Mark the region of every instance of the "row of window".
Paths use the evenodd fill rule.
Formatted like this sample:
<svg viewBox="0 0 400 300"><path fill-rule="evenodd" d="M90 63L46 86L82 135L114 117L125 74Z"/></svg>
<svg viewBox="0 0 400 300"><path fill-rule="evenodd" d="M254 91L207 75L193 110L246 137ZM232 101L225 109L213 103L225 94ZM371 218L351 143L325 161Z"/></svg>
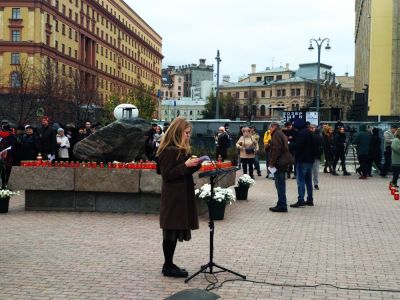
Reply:
<svg viewBox="0 0 400 300"><path fill-rule="evenodd" d="M251 91L249 94L249 91L244 91L243 94L243 98L248 99L250 94L252 98L253 99L257 98L257 91ZM286 90L284 89L277 89L276 92L276 97L286 97ZM299 96L301 95L301 91L298 87L298 89L291 89L291 96ZM235 92L234 97L234 98L239 99L240 99L240 93L242 92ZM264 91L261 91L261 98L265 98L266 96L266 91L262 90ZM271 98L273 94L273 92L271 89L269 92L269 97ZM227 96L232 96L232 94L231 92L227 92Z"/></svg>
<svg viewBox="0 0 400 300"><path fill-rule="evenodd" d="M86 3L86 14L87 18L86 23L87 27L89 27L90 19L95 20L103 25L105 24L106 28L114 32L115 36L117 33L117 27L110 21L88 5ZM157 51L159 51L159 49L151 40L147 38L129 22L128 22L123 17L121 21L121 15L118 14L118 20L126 26L130 30L136 34L145 42L151 47ZM62 13L63 15L67 16L66 5L62 5L60 10L59 6L59 2L60 1L56 0L55 5L56 9ZM122 31L118 29L118 36L120 36L127 41L131 42L131 38L126 34ZM117 19L117 11L111 8L111 12L108 8L108 4L104 5L103 0L101 4L108 11ZM81 9L84 13L85 9L85 4L81 0ZM70 8L68 11L68 16L72 21L72 11ZM75 22L79 23L78 22L78 13L75 13ZM85 25L83 18L81 19L81 25ZM79 2L74 4L79 9Z"/></svg>

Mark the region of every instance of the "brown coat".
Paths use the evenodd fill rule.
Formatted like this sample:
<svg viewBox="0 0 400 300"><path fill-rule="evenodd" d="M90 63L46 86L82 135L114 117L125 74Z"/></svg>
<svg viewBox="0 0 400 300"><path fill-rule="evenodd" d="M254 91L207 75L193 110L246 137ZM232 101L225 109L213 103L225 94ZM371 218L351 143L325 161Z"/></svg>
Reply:
<svg viewBox="0 0 400 300"><path fill-rule="evenodd" d="M164 229L182 230L197 229L199 228L198 216L197 208L195 200L193 174L199 168L190 168L186 167L185 162L188 157L182 154L177 158L180 150L176 147L172 146L168 146L159 156L160 168L162 179L161 204L160 209L160 227Z"/></svg>
<svg viewBox="0 0 400 300"><path fill-rule="evenodd" d="M288 145L287 137L285 135L280 129L276 129L272 134L270 150L269 166L278 168L277 163L278 159L286 152L289 152Z"/></svg>

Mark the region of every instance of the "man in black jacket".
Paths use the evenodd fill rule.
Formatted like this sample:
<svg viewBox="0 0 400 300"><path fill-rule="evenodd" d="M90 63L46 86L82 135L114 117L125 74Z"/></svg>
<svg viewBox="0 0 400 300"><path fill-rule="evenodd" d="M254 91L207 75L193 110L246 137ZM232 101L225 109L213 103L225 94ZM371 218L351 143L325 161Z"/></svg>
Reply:
<svg viewBox="0 0 400 300"><path fill-rule="evenodd" d="M56 133L54 129L50 126L49 125L49 119L46 115L42 119L42 125L37 131L37 135L38 149L44 159L53 160L55 159L55 155L57 148L57 144Z"/></svg>
<svg viewBox="0 0 400 300"><path fill-rule="evenodd" d="M298 201L290 206L295 208L307 205L314 206L313 199L312 172L314 160L314 155L315 151L314 146L314 140L313 135L310 128L305 123L303 120L299 119L294 125L299 130L296 141L295 157L296 165L296 177L298 188ZM307 189L307 202L304 201L305 191Z"/></svg>

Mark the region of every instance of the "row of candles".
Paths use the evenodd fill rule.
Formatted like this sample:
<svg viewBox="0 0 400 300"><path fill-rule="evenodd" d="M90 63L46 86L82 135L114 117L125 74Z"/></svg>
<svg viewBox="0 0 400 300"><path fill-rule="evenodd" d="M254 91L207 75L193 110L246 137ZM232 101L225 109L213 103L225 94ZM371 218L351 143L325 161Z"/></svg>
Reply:
<svg viewBox="0 0 400 300"><path fill-rule="evenodd" d="M22 161L19 166L26 167L55 167L78 168L110 168L117 169L156 169L156 163L151 161L131 162L126 163L116 162L110 162L106 163L100 162L101 163L93 162L84 162L62 161L53 161L55 162L44 160L37 160L33 161ZM232 167L232 162L220 162L215 163L203 163L200 169L200 172L215 170L217 168L227 168Z"/></svg>
<svg viewBox="0 0 400 300"><path fill-rule="evenodd" d="M389 183L389 189L394 198L394 200L398 200L400 199L399 192L397 188L397 187L392 186L392 183Z"/></svg>
<svg viewBox="0 0 400 300"><path fill-rule="evenodd" d="M55 161L38 160L34 161L22 161L19 166L26 167L54 167L77 168L99 168L122 169L156 169L156 163L151 161L122 163L120 162L110 162L106 163L100 162L101 163L93 162L84 162L62 161Z"/></svg>
<svg viewBox="0 0 400 300"><path fill-rule="evenodd" d="M219 161L215 163L208 162L204 162L202 165L200 169L200 172L209 171L215 170L216 168L220 169L221 168L228 168L232 167L232 163L230 162L225 162Z"/></svg>

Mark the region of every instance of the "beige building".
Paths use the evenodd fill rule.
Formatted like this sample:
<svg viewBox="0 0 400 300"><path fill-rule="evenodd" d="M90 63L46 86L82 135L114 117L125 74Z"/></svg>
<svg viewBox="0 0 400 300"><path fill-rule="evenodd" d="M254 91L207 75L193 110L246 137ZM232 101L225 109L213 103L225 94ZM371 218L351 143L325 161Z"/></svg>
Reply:
<svg viewBox="0 0 400 300"><path fill-rule="evenodd" d="M83 92L95 104L102 105L114 94L124 97L129 90L143 84L145 88L155 87L156 92L161 86L162 37L145 22L135 11L122 0L50 0L8 1L0 1L0 95L3 99L20 90L26 82L26 72L31 72L32 77L28 87L22 92L37 95L41 93L39 73L45 73L58 79L61 83L55 87L52 97L57 93L57 99L67 100L71 102L81 101ZM64 93L60 95L60 90L66 90L74 85L79 78L80 95Z"/></svg>
<svg viewBox="0 0 400 300"><path fill-rule="evenodd" d="M236 83L228 83L224 82L220 89L220 95L224 97L229 97L234 104L235 117L241 119L266 120L281 119L282 111L315 110L317 70L317 63L312 63L308 64L301 64L297 71L290 70L288 66L271 69L267 68L264 72L256 72L255 65L252 65L252 73L247 77L242 79ZM353 98L353 93L350 87L344 88L341 83L332 71L329 65L321 64L320 72L321 84L320 120L336 120L340 119L345 120L350 110Z"/></svg>
<svg viewBox="0 0 400 300"><path fill-rule="evenodd" d="M400 4L398 0L356 0L355 9L356 18L355 27L355 80L356 104L365 106L369 119L376 119L379 115L383 119L390 119L397 118L400 113L400 43L398 42L400 37L400 25L399 20L400 8Z"/></svg>

